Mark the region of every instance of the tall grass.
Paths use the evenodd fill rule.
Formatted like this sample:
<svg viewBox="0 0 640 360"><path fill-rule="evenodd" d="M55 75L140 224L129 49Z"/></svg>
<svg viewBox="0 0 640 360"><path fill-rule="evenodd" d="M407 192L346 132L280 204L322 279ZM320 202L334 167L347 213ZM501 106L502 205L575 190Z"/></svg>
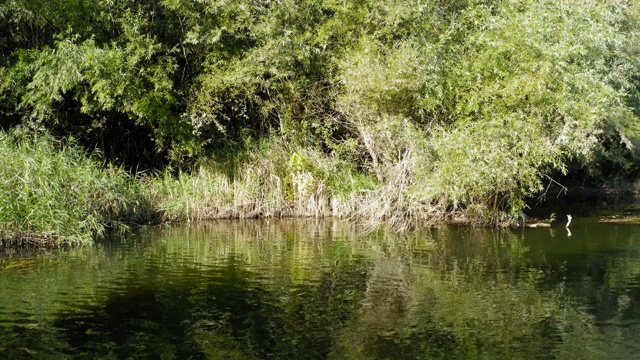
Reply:
<svg viewBox="0 0 640 360"><path fill-rule="evenodd" d="M106 165L77 146L60 142L47 135L21 136L0 132L0 240L6 244L82 244L91 243L95 237L102 237L110 229L122 230L131 224L149 220L152 214L151 208L138 182L122 169Z"/></svg>
<svg viewBox="0 0 640 360"><path fill-rule="evenodd" d="M127 229L131 225L153 221L175 222L230 218L278 217L306 216L317 217L358 217L359 196L375 187L375 180L357 173L350 164L312 149L296 148L276 139L261 142L252 147L246 158L232 165L233 171L210 162L202 165L194 171L174 175L168 172L149 177L142 181L121 169L100 161L96 157L70 142L62 142L47 135L22 136L0 132L0 214L0 245L42 245L87 244L113 230Z"/></svg>
<svg viewBox="0 0 640 360"><path fill-rule="evenodd" d="M418 149L424 148L413 130L405 128L395 139L405 147L397 152L397 159L386 160L371 171L356 168L354 164L316 149L289 144L276 137L253 144L245 157L230 164L203 163L193 171L174 174L167 172L145 177L144 182L120 168L104 163L71 142L61 142L47 135L21 136L0 132L0 244L85 244L103 236L109 231L127 229L130 225L160 221L169 222L198 221L226 218L287 217L295 216L348 218L362 221L367 229L371 229L383 223L401 231L423 222L442 221L449 214L457 212L451 200L441 194L444 187L425 174L432 172L429 153Z"/></svg>
<svg viewBox="0 0 640 360"><path fill-rule="evenodd" d="M406 127L397 132L395 138L398 145L396 159L381 161L370 171L356 168L355 164L315 149L287 143L278 138L272 138L252 146L247 157L232 166L212 163L202 164L196 171L182 173L176 176L166 173L151 180L147 189L151 201L167 221L197 221L225 218L285 217L303 216L308 217L340 217L358 221L369 231L383 224L396 230L406 230L418 225L451 220L456 216L471 221L484 221L478 211L462 213L460 209L452 208L451 203L433 178L424 175L431 163L431 156L423 145L424 139L417 130ZM383 149L375 149L383 160Z"/></svg>
<svg viewBox="0 0 640 360"><path fill-rule="evenodd" d="M293 148L279 140L271 139L253 147L247 159L235 164L231 176L227 167L211 163L203 164L195 171L174 176L168 173L161 175L152 180L148 188L149 196L167 221L198 221L207 219L306 216L321 217L332 216L347 217L355 213L354 193L365 187L370 186L370 179L356 174L350 165L311 149L305 148Z"/></svg>

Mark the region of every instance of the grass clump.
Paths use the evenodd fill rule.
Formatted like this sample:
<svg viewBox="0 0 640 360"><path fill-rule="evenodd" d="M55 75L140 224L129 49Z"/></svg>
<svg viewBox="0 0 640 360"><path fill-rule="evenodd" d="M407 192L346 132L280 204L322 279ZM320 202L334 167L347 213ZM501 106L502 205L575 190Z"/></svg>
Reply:
<svg viewBox="0 0 640 360"><path fill-rule="evenodd" d="M150 197L166 221L198 221L207 219L304 216L322 217L329 216L347 217L355 214L356 196L360 190L370 188L375 181L356 172L350 164L335 157L329 156L315 149L288 144L276 138L272 138L251 146L246 159L234 163L230 166L209 162L198 167L195 171L182 173L176 176L166 173L152 180L148 189Z"/></svg>
<svg viewBox="0 0 640 360"><path fill-rule="evenodd" d="M0 168L2 172L0 179L0 240L6 244L44 244L51 245L74 244L89 244L97 237L102 237L109 229L124 230L130 224L149 220L152 212L138 182L121 168L106 165L87 153L71 141L67 143L55 140L49 135L26 136L0 132Z"/></svg>

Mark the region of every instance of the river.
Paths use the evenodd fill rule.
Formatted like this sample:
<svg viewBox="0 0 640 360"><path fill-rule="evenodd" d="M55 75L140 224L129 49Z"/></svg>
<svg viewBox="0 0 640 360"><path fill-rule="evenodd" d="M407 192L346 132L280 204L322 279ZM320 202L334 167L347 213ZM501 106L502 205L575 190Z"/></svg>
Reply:
<svg viewBox="0 0 640 360"><path fill-rule="evenodd" d="M455 359L640 359L640 224L602 222L597 218L576 218L569 232L560 224L549 229L489 229L459 226L441 226L399 234L382 229L366 233L355 223L328 220L222 221L192 226L152 229L121 237L92 247L47 251L6 251L0 258L0 359Z"/></svg>

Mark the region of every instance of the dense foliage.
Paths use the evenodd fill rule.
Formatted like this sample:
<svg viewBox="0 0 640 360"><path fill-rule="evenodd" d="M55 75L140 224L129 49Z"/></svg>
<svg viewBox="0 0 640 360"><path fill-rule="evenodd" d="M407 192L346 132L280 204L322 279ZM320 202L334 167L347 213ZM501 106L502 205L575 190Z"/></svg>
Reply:
<svg viewBox="0 0 640 360"><path fill-rule="evenodd" d="M551 177L578 171L596 176L637 176L639 56L640 6L636 1L604 0L499 0L355 1L315 0L289 1L141 0L80 0L76 1L6 0L0 7L0 123L4 129L15 127L77 138L85 146L100 149L107 159L132 166L184 168L211 159L218 163L251 161L256 144L270 138L289 164L275 173L275 188L285 187L282 197L310 184L330 195L351 192L357 208L345 212L404 224L407 219L434 219L463 208L485 217L497 210L521 210L526 198L541 192ZM328 162L345 168L344 174L363 178L346 182L323 170ZM324 155L305 158L305 151Z"/></svg>

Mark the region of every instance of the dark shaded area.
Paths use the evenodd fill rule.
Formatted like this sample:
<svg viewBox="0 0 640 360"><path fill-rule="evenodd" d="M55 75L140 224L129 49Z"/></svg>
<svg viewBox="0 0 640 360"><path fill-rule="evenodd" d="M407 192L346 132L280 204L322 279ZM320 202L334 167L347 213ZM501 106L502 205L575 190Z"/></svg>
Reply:
<svg viewBox="0 0 640 360"><path fill-rule="evenodd" d="M97 305L81 305L71 311L58 314L52 331L16 328L1 337L5 343L0 358L17 359L29 354L36 358L58 358L91 359L102 357L131 358L153 358L206 359L208 354L225 351L240 354L247 359L319 359L326 358L333 345L332 338L357 311L366 278L361 267L355 266L334 269L325 273L317 285L303 285L295 287L295 296L283 303L272 293L259 284L249 281L252 276L232 257L220 271L201 272L193 269L183 269L170 275L182 279L174 286L160 286L165 274L161 268L153 267L139 273L131 273L127 282L121 287L108 290L106 303ZM9 336L15 340L7 342ZM53 341L43 338L52 337Z"/></svg>
<svg viewBox="0 0 640 360"><path fill-rule="evenodd" d="M125 166L132 171L140 171L150 169L159 169L168 164L167 149L159 149L153 138L154 129L151 125L136 123L123 114L115 111L104 113L99 120L83 114L77 108L68 108L63 122L58 123L50 129L51 133L58 138L65 138L72 136L80 145L103 158L107 162Z"/></svg>

